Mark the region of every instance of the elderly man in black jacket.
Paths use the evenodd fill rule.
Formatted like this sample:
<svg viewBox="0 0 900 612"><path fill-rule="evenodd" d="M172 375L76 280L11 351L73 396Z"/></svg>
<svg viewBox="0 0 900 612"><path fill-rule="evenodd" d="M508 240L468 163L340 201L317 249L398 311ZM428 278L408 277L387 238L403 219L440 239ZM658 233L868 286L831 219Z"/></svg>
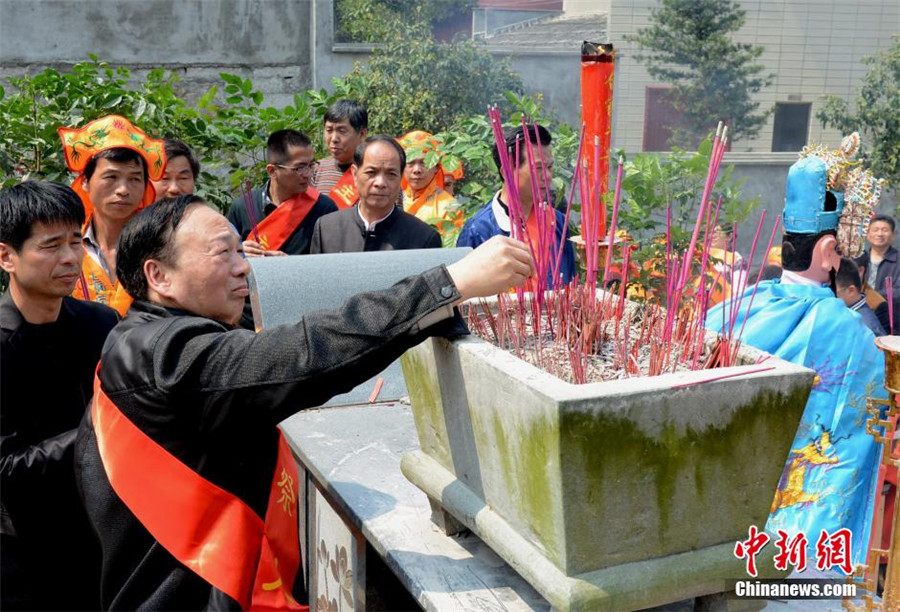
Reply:
<svg viewBox="0 0 900 612"><path fill-rule="evenodd" d="M523 283L534 267L523 244L505 238L484 246L457 263L405 279L388 290L361 294L349 299L340 310L311 313L296 324L255 333L235 328L247 293L248 264L241 256L241 241L225 218L192 196L160 202L139 214L124 230L116 259L121 278L135 302L126 318L109 337L102 353L91 411L79 434L78 465L85 504L103 545L103 609L222 609L295 608L304 597L302 581L295 580L297 565L296 477L276 424L299 409L316 406L366 380L421 340L449 330L455 304L470 297L491 295Z"/></svg>
<svg viewBox="0 0 900 612"><path fill-rule="evenodd" d="M86 214L79 198L71 188L56 183L26 182L0 192L0 267L10 275L9 289L0 299L0 471L2 522L0 526L0 568L2 572L0 608L7 610L37 609L94 610L100 605L100 550L77 494L73 463L76 431L91 397L94 372L106 336L119 319L115 311L101 304L67 297L78 282L83 255L81 229Z"/></svg>
<svg viewBox="0 0 900 612"><path fill-rule="evenodd" d="M406 164L406 157L403 148L392 138L382 135L376 135L368 138L357 147L351 168L360 198L353 207L323 216L316 222L311 241L310 253L360 252L434 248L439 248L443 245L440 236L434 228L404 210L398 203L402 201L401 181Z"/></svg>

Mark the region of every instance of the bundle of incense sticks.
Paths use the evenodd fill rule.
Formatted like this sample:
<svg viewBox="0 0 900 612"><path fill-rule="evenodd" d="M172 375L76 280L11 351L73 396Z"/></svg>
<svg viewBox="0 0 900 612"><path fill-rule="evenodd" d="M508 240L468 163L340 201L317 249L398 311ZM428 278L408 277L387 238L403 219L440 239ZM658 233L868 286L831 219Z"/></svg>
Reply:
<svg viewBox="0 0 900 612"><path fill-rule="evenodd" d="M611 215L606 236L600 237L599 172L594 172L592 190L586 161L581 159L584 143L584 128L580 136L575 171L566 202L565 224L570 220L576 193L580 196L586 277L564 285L559 274L566 231L558 241L556 234L557 217L552 202L547 153L540 143L537 125L521 119L521 138L507 143L499 111L494 106L488 112L506 188L511 236L527 244L535 263L535 274L527 284L528 291L518 289L515 297L500 294L494 307L483 301L469 308L469 321L473 331L558 376L576 383L586 383L597 366L591 364L595 355L606 354L622 376L655 375L680 369L698 369L734 365L744 325L735 326L744 303L743 278L734 261L725 261L721 271L708 272L713 237L723 202L712 197L727 142L727 128L720 123L716 132L699 209L687 251L677 254L672 237L672 210L667 207L665 243L665 304L648 303L642 308L627 307L631 250L627 238L621 241L621 272L616 280L611 273L616 264L614 248L620 208L624 160L619 157ZM723 308L723 333L705 358L706 339L705 320L712 293L706 282L710 279L740 293ZM748 261L753 262L766 217L762 212ZM618 280L616 291L597 291L598 277L606 284ZM600 277L599 248L603 237L607 248ZM521 185L519 168L523 166L529 170L528 185ZM764 256L771 247L779 226L774 224ZM737 253L737 227L732 233L731 253ZM755 287L747 302L745 312L749 312L756 293ZM600 168L599 148L595 147L594 168Z"/></svg>
<svg viewBox="0 0 900 612"><path fill-rule="evenodd" d="M241 190L245 205L255 242L259 243L258 222L255 207L254 209L252 198L252 183L248 180L242 184Z"/></svg>

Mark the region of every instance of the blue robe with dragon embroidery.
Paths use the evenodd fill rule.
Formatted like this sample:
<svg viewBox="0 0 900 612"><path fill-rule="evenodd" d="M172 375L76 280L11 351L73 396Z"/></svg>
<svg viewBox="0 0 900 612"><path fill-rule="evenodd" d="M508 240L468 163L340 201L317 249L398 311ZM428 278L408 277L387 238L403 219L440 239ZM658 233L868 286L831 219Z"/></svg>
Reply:
<svg viewBox="0 0 900 612"><path fill-rule="evenodd" d="M874 335L865 325L858 313L852 311L826 287L786 284L777 280L760 283L750 311L746 312L753 286L746 291L733 328L736 337L746 316L746 323L741 341L786 360L816 370L817 376L779 483L766 529L773 535L780 529L792 536L802 531L809 540L811 559L815 559L815 544L824 528L830 534L844 526L852 531L853 564L864 563L870 536L881 447L866 431L866 396L884 397L884 356L874 345ZM730 305L726 302L708 311L706 326L714 331L723 331L723 311L727 320Z"/></svg>

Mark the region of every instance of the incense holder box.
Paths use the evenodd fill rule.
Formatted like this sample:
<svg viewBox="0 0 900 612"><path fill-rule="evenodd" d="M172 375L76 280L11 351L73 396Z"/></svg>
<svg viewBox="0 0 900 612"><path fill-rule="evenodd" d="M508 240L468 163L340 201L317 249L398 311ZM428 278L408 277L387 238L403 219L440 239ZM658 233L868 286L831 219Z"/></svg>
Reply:
<svg viewBox="0 0 900 612"><path fill-rule="evenodd" d="M815 375L811 370L774 358L749 347L741 348L739 366L581 385L569 384L480 339L469 337L452 341L432 338L404 354L402 362L421 448L403 457L402 473L430 497L434 520L450 534L466 527L483 539L559 610L622 610L649 607L733 588L733 578L747 578L744 562L733 555L735 541L747 539L749 525L763 528ZM757 557L761 577L776 575L771 558Z"/></svg>

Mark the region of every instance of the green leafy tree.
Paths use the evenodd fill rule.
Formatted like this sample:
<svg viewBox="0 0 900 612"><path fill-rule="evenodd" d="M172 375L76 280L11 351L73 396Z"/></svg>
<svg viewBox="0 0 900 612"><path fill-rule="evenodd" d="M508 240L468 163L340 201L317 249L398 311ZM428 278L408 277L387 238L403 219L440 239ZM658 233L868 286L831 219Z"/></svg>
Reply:
<svg viewBox="0 0 900 612"><path fill-rule="evenodd" d="M345 78L345 84L369 110L370 130L399 136L411 129L422 129L432 132L446 130L475 114L482 114L490 104L497 104L509 111L505 92L522 90L521 78L509 67L508 61L499 61L475 42L466 40L444 43L435 40L427 24L419 19L407 24L399 25L389 41L375 49L367 65L357 64L353 72Z"/></svg>
<svg viewBox="0 0 900 612"><path fill-rule="evenodd" d="M264 97L247 78L221 73L222 84L214 86L193 105L187 103L178 91L179 77L162 69L151 70L143 81L136 81L128 69L113 67L91 55L91 61L77 63L68 72L46 69L32 76L5 79L10 91L0 87L0 122L5 127L0 133L0 184L6 186L32 177L68 183L72 178L67 171L57 130L61 126L79 126L109 114L122 114L152 136L159 138L170 136L183 140L197 151L203 168L198 184L198 193L224 211L247 179L257 184L263 176L265 142L270 132L288 127L317 135L326 108L336 98L323 90L311 90L295 95L292 103L281 109L263 105Z"/></svg>
<svg viewBox="0 0 900 612"><path fill-rule="evenodd" d="M760 110L760 103L753 101L753 95L772 83L773 78L758 61L764 47L734 42L730 36L744 24L745 14L736 0L661 0L660 5L651 11L651 24L627 39L640 45L640 53L635 56L655 79L672 85L668 98L681 113L685 125L673 129L673 143L692 146L719 120L727 120L734 138L753 138L765 123L772 109Z"/></svg>
<svg viewBox="0 0 900 612"><path fill-rule="evenodd" d="M875 176L886 179L893 185L900 183L900 36L895 35L889 48L871 56L863 58L862 62L870 67L860 84L855 101L855 113L851 112L848 102L836 96L827 96L823 107L815 115L824 127L834 127L846 134L856 131L862 133L861 153Z"/></svg>
<svg viewBox="0 0 900 612"><path fill-rule="evenodd" d="M345 42L367 42L380 43L390 40L394 34L398 24L409 22L411 16L417 21L427 25L429 29L440 22L466 13L476 4L476 0L337 0L335 7L336 39Z"/></svg>

